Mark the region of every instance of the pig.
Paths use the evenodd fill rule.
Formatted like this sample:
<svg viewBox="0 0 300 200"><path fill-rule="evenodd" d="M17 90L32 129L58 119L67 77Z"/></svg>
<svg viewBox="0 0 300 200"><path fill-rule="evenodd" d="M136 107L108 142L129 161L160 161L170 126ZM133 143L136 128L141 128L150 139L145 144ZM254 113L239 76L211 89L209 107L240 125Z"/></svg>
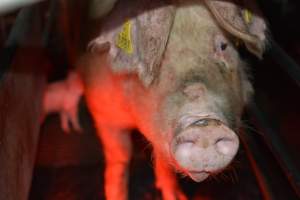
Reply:
<svg viewBox="0 0 300 200"><path fill-rule="evenodd" d="M48 84L46 87L43 97L42 106L42 111L43 115L41 121L43 122L46 115L52 113L57 112L60 114L60 118L61 126L65 133L69 133L70 129L69 122L71 122L72 126L77 132L81 132L81 129L78 118L78 105L81 98L83 94L83 83L79 75L76 71L70 71L66 80L64 80Z"/></svg>
<svg viewBox="0 0 300 200"><path fill-rule="evenodd" d="M131 129L138 129L152 145L156 187L161 190L162 196L165 200L187 199L177 183L174 171L189 177L198 183L213 175L218 174L230 164L239 149L239 137L237 132L242 123L240 119L244 108L251 98L253 91L246 69L246 65L239 56L236 41L243 44L247 49L258 57L262 56L266 43L266 23L252 2L238 5L231 1L181 0L165 2L157 0L123 0L116 3L112 12L102 20L102 28L100 34L89 43L90 52L86 52L79 61L81 67L77 68L84 85L84 94L88 108L92 116L97 133L102 144L105 158L105 195L108 200L128 200L128 168L132 151L132 146L129 133Z"/></svg>

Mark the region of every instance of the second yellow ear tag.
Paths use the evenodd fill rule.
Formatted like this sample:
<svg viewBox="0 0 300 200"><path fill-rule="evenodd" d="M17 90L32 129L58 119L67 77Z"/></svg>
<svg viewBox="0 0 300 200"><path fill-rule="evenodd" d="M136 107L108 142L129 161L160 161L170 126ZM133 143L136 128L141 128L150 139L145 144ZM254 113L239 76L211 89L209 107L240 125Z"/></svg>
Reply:
<svg viewBox="0 0 300 200"><path fill-rule="evenodd" d="M252 22L252 16L253 18L251 11L250 11L247 9L245 9L243 13L243 16L246 23L249 24Z"/></svg>
<svg viewBox="0 0 300 200"><path fill-rule="evenodd" d="M123 26L121 31L118 35L116 43L117 46L121 49L128 54L132 54L133 52L133 47L131 35L132 23L129 21L127 21Z"/></svg>

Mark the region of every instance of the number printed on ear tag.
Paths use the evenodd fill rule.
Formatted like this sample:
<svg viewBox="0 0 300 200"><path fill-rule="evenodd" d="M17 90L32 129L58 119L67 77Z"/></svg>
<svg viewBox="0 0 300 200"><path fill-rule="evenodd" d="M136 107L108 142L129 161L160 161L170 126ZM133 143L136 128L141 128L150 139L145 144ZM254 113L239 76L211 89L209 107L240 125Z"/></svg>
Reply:
<svg viewBox="0 0 300 200"><path fill-rule="evenodd" d="M133 52L133 48L131 36L132 23L129 21L127 21L123 26L121 31L118 35L116 43L117 47L118 47L128 54L132 54Z"/></svg>

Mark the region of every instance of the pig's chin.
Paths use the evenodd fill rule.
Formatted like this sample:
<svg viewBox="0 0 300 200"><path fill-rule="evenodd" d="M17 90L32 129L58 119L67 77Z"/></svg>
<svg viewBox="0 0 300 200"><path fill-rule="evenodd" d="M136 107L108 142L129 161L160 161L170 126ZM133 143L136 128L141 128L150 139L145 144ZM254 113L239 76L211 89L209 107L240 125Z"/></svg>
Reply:
<svg viewBox="0 0 300 200"><path fill-rule="evenodd" d="M204 172L189 172L188 174L190 178L196 182L201 182L205 180L205 179L209 177L210 173L206 172L202 171Z"/></svg>

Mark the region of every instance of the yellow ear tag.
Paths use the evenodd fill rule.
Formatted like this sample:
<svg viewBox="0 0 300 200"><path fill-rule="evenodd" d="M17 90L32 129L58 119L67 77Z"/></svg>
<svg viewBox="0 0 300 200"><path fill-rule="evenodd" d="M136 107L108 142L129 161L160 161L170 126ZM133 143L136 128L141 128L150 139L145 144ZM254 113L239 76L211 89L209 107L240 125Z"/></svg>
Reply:
<svg viewBox="0 0 300 200"><path fill-rule="evenodd" d="M253 15L252 14L248 9L245 9L243 13L243 16L246 23L249 24L252 22Z"/></svg>
<svg viewBox="0 0 300 200"><path fill-rule="evenodd" d="M121 31L118 35L116 43L117 47L118 47L128 54L132 54L133 52L133 47L132 43L131 34L132 25L130 21L127 21L123 26Z"/></svg>

